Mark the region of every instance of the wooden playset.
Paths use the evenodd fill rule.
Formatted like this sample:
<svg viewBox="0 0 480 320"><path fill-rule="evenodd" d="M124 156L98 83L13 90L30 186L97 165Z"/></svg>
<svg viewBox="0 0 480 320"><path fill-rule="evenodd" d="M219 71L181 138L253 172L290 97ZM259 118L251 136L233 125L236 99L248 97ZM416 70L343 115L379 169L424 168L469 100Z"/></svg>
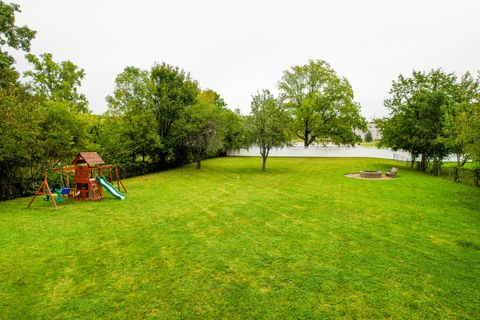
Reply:
<svg viewBox="0 0 480 320"><path fill-rule="evenodd" d="M118 199L123 200L126 196L118 190L122 189L126 193L126 188L118 175L118 171L112 164L106 164L96 152L81 152L72 162L73 166L49 169L45 173L43 181L28 204L29 208L37 196L42 195L47 202L51 200L55 208L57 208L57 202L63 202L63 195L75 200L102 200L104 189ZM65 181L64 186L52 189L57 195L57 200L55 200L52 190L48 183L48 172L55 172L60 173L62 183ZM72 187L70 187L70 176L74 175L74 182ZM109 180L104 176L108 174ZM117 187L113 186L115 180Z"/></svg>

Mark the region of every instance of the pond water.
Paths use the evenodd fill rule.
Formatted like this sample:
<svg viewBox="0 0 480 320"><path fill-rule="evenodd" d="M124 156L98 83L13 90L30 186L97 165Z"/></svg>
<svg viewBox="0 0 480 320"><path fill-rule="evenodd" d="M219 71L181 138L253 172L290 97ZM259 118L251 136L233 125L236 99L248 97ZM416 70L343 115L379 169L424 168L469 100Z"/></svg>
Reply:
<svg viewBox="0 0 480 320"><path fill-rule="evenodd" d="M373 158L392 159L402 161L410 161L410 153L400 150L396 151L389 149L382 149L374 147L360 146L350 147L352 146L318 145L312 145L307 148L303 146L303 143L296 143L294 146L270 150L269 156L274 157L360 157ZM252 147L248 149L232 150L227 153L228 156L248 156L255 157L260 156L260 151L258 147ZM450 159L445 159L445 161L453 161L454 158Z"/></svg>
<svg viewBox="0 0 480 320"><path fill-rule="evenodd" d="M268 155L272 157L368 157L388 159L393 159L407 161L410 157L409 153L401 151L394 151L390 149L380 149L375 147L357 146L352 147L348 146L322 145L312 145L306 148L302 143L298 143L293 146L276 149L272 149ZM232 150L227 153L230 156L260 156L260 151L258 147L252 147L248 149Z"/></svg>

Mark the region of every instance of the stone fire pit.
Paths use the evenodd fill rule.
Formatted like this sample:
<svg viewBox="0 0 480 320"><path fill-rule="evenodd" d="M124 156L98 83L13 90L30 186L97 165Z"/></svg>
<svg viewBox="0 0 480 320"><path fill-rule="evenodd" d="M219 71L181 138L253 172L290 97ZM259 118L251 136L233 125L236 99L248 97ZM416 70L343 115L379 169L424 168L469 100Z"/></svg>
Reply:
<svg viewBox="0 0 480 320"><path fill-rule="evenodd" d="M363 178L370 178L377 179L382 178L382 173L379 171L365 170L360 172L360 177Z"/></svg>

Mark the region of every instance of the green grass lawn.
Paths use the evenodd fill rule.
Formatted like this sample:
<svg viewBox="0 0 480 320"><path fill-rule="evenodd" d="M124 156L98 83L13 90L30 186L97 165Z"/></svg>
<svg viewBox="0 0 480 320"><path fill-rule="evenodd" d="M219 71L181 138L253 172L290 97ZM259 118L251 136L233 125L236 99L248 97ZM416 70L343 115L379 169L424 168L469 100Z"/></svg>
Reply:
<svg viewBox="0 0 480 320"><path fill-rule="evenodd" d="M269 319L328 318L479 319L480 312L480 190L402 168L397 179L378 181L358 180L344 177L345 173L368 169L384 170L396 164L392 161L369 159L270 158L265 172L260 171L260 158L221 158L203 162L200 172L191 165L173 170L125 180L129 197L123 202L108 196L100 202L64 202L57 211L43 200L37 200L31 209L26 209L27 198L0 203L0 319L171 319L180 318Z"/></svg>

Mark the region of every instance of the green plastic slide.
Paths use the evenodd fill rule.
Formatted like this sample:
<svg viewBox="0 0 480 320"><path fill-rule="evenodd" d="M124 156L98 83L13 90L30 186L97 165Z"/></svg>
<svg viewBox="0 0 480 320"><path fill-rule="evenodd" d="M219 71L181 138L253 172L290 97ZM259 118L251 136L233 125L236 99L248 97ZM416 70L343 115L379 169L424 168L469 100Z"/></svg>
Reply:
<svg viewBox="0 0 480 320"><path fill-rule="evenodd" d="M106 190L112 195L116 198L120 200L124 200L126 197L126 195L117 190L111 183L109 183L107 179L103 176L99 177L96 177L97 182Z"/></svg>

